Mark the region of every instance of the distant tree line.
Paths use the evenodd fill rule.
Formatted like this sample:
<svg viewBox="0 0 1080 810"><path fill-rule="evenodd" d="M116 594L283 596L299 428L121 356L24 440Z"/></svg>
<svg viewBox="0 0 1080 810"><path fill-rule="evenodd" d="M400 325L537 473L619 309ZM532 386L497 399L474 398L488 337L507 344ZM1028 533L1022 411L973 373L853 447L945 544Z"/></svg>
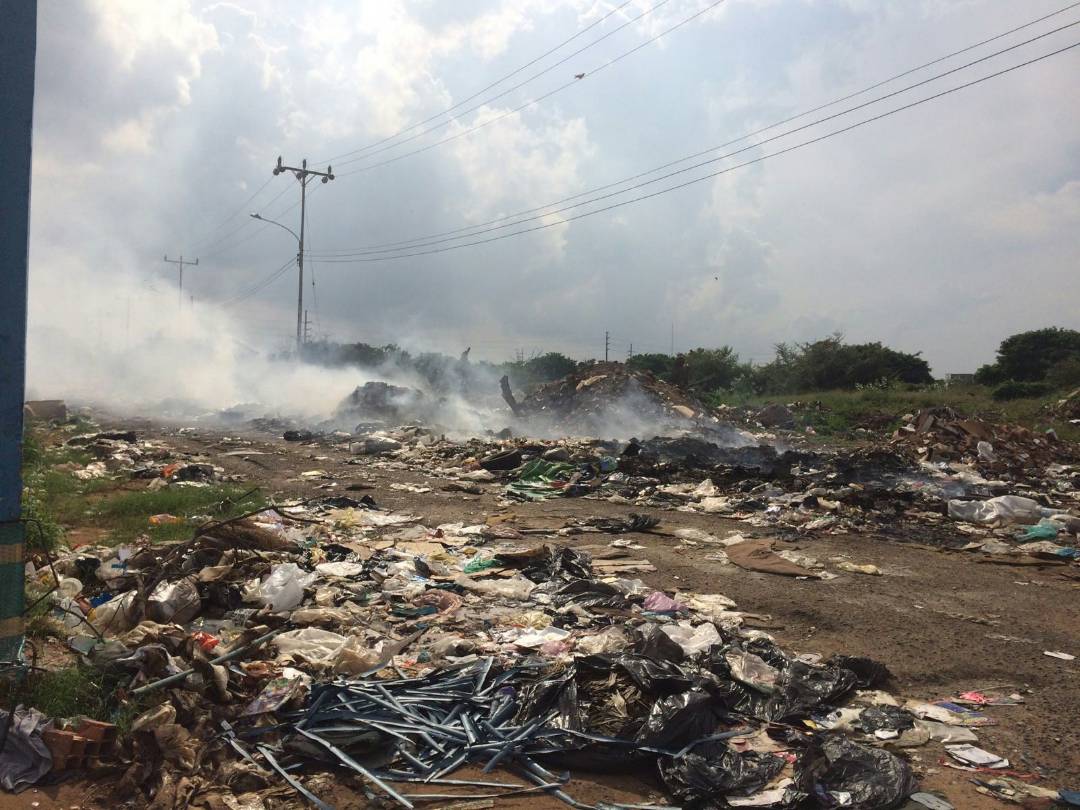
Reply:
<svg viewBox="0 0 1080 810"><path fill-rule="evenodd" d="M977 371L975 377L977 383L995 387L994 395L999 399L1045 396L1053 391L1080 386L1080 331L1051 327L1017 334L1003 340L998 349L995 362L981 367Z"/></svg>
<svg viewBox="0 0 1080 810"><path fill-rule="evenodd" d="M901 352L878 343L847 344L839 332L814 342L776 344L773 359L761 365L743 361L731 346L693 349L679 354L639 354L627 359L627 366L704 395L729 392L765 395L777 395L901 385L918 386L934 383L928 363L918 353ZM371 369L398 369L416 374L436 392L483 390L505 374L515 389L525 390L595 365L596 360L578 361L559 353L546 353L529 359L496 363L469 360L468 351L457 357L435 352L411 353L394 344L375 346L364 343L342 344L324 341L304 345L305 361L334 367L355 366ZM975 382L994 387L995 396L1002 399L1043 396L1057 389L1080 385L1080 332L1057 327L1015 334L1002 342L995 363L979 368Z"/></svg>

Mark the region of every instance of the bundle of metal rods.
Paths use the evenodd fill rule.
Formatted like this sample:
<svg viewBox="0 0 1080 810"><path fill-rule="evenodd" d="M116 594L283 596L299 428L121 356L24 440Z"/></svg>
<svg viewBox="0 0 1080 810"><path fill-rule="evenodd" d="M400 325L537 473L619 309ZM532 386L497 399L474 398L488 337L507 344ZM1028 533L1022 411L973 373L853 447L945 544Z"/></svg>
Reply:
<svg viewBox="0 0 1080 810"><path fill-rule="evenodd" d="M227 727L225 738L244 758L255 761L240 739L278 730L283 736L283 745L278 751L258 742L254 748L287 782L321 810L330 808L293 777L293 772L312 760L333 762L362 776L374 800L376 789L408 809L420 802L496 798L546 791L575 808L589 808L561 790L570 775L556 775L543 768L528 753L550 749L553 737L566 737L567 731L547 725L556 717L555 711L520 723L514 719L520 708L514 683L534 669L525 665L497 672L490 657L461 668L444 670L422 678L340 680L314 686L306 710L281 716L279 724L238 733ZM468 763L479 765L485 774L500 766L521 776L526 782L448 778L454 771ZM461 793L415 792L422 785L476 788L481 792ZM381 765L362 764L356 759L377 760ZM609 807L635 807L630 805L605 805Z"/></svg>

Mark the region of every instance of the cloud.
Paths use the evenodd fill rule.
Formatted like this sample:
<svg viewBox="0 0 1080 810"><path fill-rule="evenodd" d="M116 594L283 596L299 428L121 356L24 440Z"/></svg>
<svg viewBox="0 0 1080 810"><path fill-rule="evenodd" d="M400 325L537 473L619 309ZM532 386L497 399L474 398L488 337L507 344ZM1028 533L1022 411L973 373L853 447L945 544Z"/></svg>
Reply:
<svg viewBox="0 0 1080 810"><path fill-rule="evenodd" d="M454 105L610 12L616 0L490 0L462 5L423 0L218 1L48 0L41 7L34 168L31 325L67 330L80 340L123 315L116 304L153 282L168 301L177 278L161 254L201 255L200 268L185 275L185 286L204 308L254 289L296 251L291 235L247 219L252 210L299 230L299 191L294 177L269 175L275 160L333 162L338 180L309 189L306 237L313 252L341 251L452 230L580 193L739 136L1056 9L1048 0L1017 5L989 3L734 0L520 114L377 169L345 174L376 159L340 162L363 148ZM501 359L520 347L596 355L606 331L638 350L667 350L673 320L679 347L727 343L756 358L780 340L809 340L840 328L853 340L878 340L925 353L938 372L970 369L989 358L1002 336L1049 323L1077 327L1075 261L1080 252L1080 109L1073 86L1080 55L1073 51L819 144L650 200L489 245L384 263L309 262L304 301L321 332L337 339L387 341ZM399 147L386 142L361 154L396 157L514 108L633 47L706 5L706 0L675 0L527 86ZM297 305L294 269L225 311L223 319L247 345L279 349L292 339ZM968 73L979 75L1068 43L1062 33ZM653 4L636 0L561 52L581 47ZM822 127L748 153L745 158L827 131ZM705 168L639 193L705 174Z"/></svg>

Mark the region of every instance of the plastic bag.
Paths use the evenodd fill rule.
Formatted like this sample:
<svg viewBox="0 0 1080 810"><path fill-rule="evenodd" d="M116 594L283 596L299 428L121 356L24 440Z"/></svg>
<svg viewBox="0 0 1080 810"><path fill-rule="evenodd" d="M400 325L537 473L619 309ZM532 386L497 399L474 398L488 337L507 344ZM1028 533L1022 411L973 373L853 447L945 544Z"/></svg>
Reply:
<svg viewBox="0 0 1080 810"><path fill-rule="evenodd" d="M1012 495L1005 495L982 501L967 501L955 499L948 501L948 512L950 517L969 522L985 524L1033 524L1041 518L1054 514L1056 510L1047 509L1031 498Z"/></svg>
<svg viewBox="0 0 1080 810"><path fill-rule="evenodd" d="M776 691L780 675L779 671L768 664L758 656L748 652L736 649L726 653L724 657L730 669L732 678L761 692L769 694Z"/></svg>
<svg viewBox="0 0 1080 810"><path fill-rule="evenodd" d="M331 664L346 645L347 640L345 636L328 631L310 627L302 629L284 632L275 637L274 643L279 653L278 658L299 656L308 661L318 664Z"/></svg>
<svg viewBox="0 0 1080 810"><path fill-rule="evenodd" d="M676 801L683 805L698 806L711 802L718 806L717 799L728 793L750 794L759 791L784 769L786 762L782 757L750 751L741 753L731 750L722 742L705 742L678 757L661 758L658 764L661 778Z"/></svg>
<svg viewBox="0 0 1080 810"><path fill-rule="evenodd" d="M273 567L270 575L258 588L256 597L259 602L270 607L271 611L275 613L292 610L303 602L303 592L306 587L314 582L317 576L314 572L305 572L294 563L286 563Z"/></svg>
<svg viewBox="0 0 1080 810"><path fill-rule="evenodd" d="M832 736L825 739L821 746L821 753L827 763L818 780L818 787L836 801L843 795L844 800L835 802L853 810L878 810L894 807L916 790L917 784L911 768L907 763L885 750L866 747L841 736Z"/></svg>
<svg viewBox="0 0 1080 810"><path fill-rule="evenodd" d="M635 738L639 744L676 751L693 741L714 733L723 714L710 695L701 690L690 690L679 694L666 696L654 702L645 723L639 730Z"/></svg>
<svg viewBox="0 0 1080 810"><path fill-rule="evenodd" d="M96 607L91 611L90 620L95 629L102 634L115 635L129 631L139 622L134 607L136 596L136 591L129 591L110 600Z"/></svg>
<svg viewBox="0 0 1080 810"><path fill-rule="evenodd" d="M622 629L616 626L610 626L602 631L579 639L576 646L577 651L586 655L591 655L620 652L628 647L629 641Z"/></svg>
<svg viewBox="0 0 1080 810"><path fill-rule="evenodd" d="M535 587L534 583L520 576L506 579L488 580L475 580L462 573L455 578L455 583L467 590L483 595L521 601L527 600Z"/></svg>
<svg viewBox="0 0 1080 810"><path fill-rule="evenodd" d="M685 612L685 606L660 591L654 591L645 598L643 604L643 608L648 611L655 612L668 612L673 613L681 611Z"/></svg>
<svg viewBox="0 0 1080 810"><path fill-rule="evenodd" d="M705 622L695 628L685 625L662 625L661 630L681 647L686 658L692 657L710 649L714 646L724 643L714 624Z"/></svg>
<svg viewBox="0 0 1080 810"><path fill-rule="evenodd" d="M163 624L174 623L183 624L195 618L201 610L201 602L195 582L196 576L189 576L171 583L163 581L159 583L149 597L146 610L148 619Z"/></svg>
<svg viewBox="0 0 1080 810"><path fill-rule="evenodd" d="M1060 525L1049 519L1043 518L1037 524L1025 527L1024 532L1017 537L1023 541L1039 540L1051 540L1056 538L1060 529Z"/></svg>

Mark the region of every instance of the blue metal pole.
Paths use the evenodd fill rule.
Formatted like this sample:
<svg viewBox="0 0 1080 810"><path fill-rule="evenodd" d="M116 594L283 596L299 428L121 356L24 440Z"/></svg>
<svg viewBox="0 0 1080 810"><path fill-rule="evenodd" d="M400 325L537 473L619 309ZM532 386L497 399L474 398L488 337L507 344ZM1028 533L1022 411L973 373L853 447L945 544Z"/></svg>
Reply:
<svg viewBox="0 0 1080 810"><path fill-rule="evenodd" d="M22 485L21 468L25 367L32 120L35 70L37 0L0 0L0 659L12 660L21 647L23 627L22 616L24 596L24 529L20 522Z"/></svg>

